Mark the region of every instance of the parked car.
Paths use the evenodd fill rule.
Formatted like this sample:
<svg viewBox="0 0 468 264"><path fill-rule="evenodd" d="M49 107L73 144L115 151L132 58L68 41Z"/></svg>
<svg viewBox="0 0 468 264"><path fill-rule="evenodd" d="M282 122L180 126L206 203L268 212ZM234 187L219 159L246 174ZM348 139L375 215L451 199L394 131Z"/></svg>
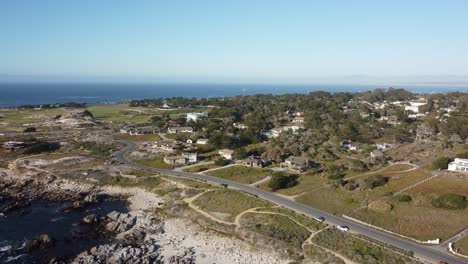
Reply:
<svg viewBox="0 0 468 264"><path fill-rule="evenodd" d="M345 232L349 231L349 227L340 225L336 227L338 228L337 229L341 231Z"/></svg>
<svg viewBox="0 0 468 264"><path fill-rule="evenodd" d="M222 187L227 188L228 186L228 184L223 183L219 185Z"/></svg>
<svg viewBox="0 0 468 264"><path fill-rule="evenodd" d="M321 223L325 221L325 218L323 217L313 217L313 221L314 220Z"/></svg>

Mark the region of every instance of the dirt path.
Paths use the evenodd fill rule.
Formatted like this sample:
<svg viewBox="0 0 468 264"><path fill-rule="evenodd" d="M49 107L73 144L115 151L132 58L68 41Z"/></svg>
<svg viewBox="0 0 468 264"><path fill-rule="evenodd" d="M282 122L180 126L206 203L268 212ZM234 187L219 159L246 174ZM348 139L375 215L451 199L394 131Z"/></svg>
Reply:
<svg viewBox="0 0 468 264"><path fill-rule="evenodd" d="M268 182L271 178L271 176L266 176L266 177L256 182L249 184L251 186L256 186L261 184L265 182Z"/></svg>

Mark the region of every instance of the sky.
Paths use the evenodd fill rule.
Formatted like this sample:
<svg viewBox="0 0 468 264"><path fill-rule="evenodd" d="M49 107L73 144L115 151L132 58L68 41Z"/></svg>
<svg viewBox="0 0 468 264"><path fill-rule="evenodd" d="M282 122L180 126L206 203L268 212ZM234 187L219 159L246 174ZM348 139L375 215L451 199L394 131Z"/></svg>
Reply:
<svg viewBox="0 0 468 264"><path fill-rule="evenodd" d="M468 0L395 0L390 1L360 0L350 1L329 0L325 1L303 0L238 0L234 1L212 0L169 0L165 1L151 0L126 1L116 0L16 0L0 2L0 80L17 80L21 81L50 80L90 81L97 80L115 81L265 83L421 83L468 84Z"/></svg>

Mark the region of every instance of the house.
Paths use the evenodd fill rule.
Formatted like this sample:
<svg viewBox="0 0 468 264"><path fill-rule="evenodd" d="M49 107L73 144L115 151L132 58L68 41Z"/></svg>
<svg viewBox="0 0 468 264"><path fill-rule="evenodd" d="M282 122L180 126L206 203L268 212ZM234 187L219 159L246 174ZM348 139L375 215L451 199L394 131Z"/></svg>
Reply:
<svg viewBox="0 0 468 264"><path fill-rule="evenodd" d="M218 151L218 154L225 159L232 160L233 158L234 151L229 149L223 149Z"/></svg>
<svg viewBox="0 0 468 264"><path fill-rule="evenodd" d="M159 149L167 151L174 151L178 144L174 141L166 140L158 140L160 141L155 141L155 144L154 142L153 147Z"/></svg>
<svg viewBox="0 0 468 264"><path fill-rule="evenodd" d="M384 151L392 147L390 146L392 145L385 143L377 143L376 146L377 150Z"/></svg>
<svg viewBox="0 0 468 264"><path fill-rule="evenodd" d="M165 99L163 102L163 104L162 108L167 109L171 108L170 107L167 103Z"/></svg>
<svg viewBox="0 0 468 264"><path fill-rule="evenodd" d="M198 161L197 157L197 153L184 152L183 154L182 152L182 155L185 159L187 164L188 163L194 163Z"/></svg>
<svg viewBox="0 0 468 264"><path fill-rule="evenodd" d="M249 156L249 157L243 160L242 159L242 164L246 166L253 167L255 167L262 168L266 166L266 162L262 159L259 157L253 156Z"/></svg>
<svg viewBox="0 0 468 264"><path fill-rule="evenodd" d="M169 127L168 129L168 133L172 134L177 133L193 133L194 131L192 127Z"/></svg>
<svg viewBox="0 0 468 264"><path fill-rule="evenodd" d="M9 151L13 151L26 147L26 143L25 142L15 141L6 141L8 142L4 142L2 145L3 148Z"/></svg>
<svg viewBox="0 0 468 264"><path fill-rule="evenodd" d="M381 122L386 121L387 121L388 124L393 125L397 125L401 123L401 122L398 121L398 117L393 115L394 116L383 116L377 119L377 121Z"/></svg>
<svg viewBox="0 0 468 264"><path fill-rule="evenodd" d="M309 160L304 158L292 156L291 156L287 158L284 163L281 164L282 167L286 167L291 170L300 172L304 172L305 171L309 168L310 164Z"/></svg>
<svg viewBox="0 0 468 264"><path fill-rule="evenodd" d="M131 132L129 131L135 129L135 127L130 126L126 126L121 128L120 129L120 133L125 134L127 134Z"/></svg>
<svg viewBox="0 0 468 264"><path fill-rule="evenodd" d="M240 123L233 123L233 126L238 129L244 129L248 128L248 126Z"/></svg>
<svg viewBox="0 0 468 264"><path fill-rule="evenodd" d="M197 122L198 119L202 117L206 117L208 116L208 112L202 112L200 113L187 113L187 114L186 118L188 123L190 121Z"/></svg>
<svg viewBox="0 0 468 264"><path fill-rule="evenodd" d="M421 113L422 111L422 107L426 105L428 103L426 102L410 102L408 103L410 104L405 106L405 111L411 111L415 113Z"/></svg>
<svg viewBox="0 0 468 264"><path fill-rule="evenodd" d="M449 171L466 172L468 172L468 159L457 158L456 157L454 161L449 163L448 168Z"/></svg>
<svg viewBox="0 0 468 264"><path fill-rule="evenodd" d="M341 148L347 149L350 150L357 151L357 145L351 142L353 141L349 140L343 140L340 144Z"/></svg>
<svg viewBox="0 0 468 264"><path fill-rule="evenodd" d="M202 145L206 145L207 144L209 140L207 139L199 138L201 139L197 139L196 144Z"/></svg>
<svg viewBox="0 0 468 264"><path fill-rule="evenodd" d="M304 112L296 112L292 117L292 119L290 119L290 122L295 123L304 123L304 119L305 115Z"/></svg>
<svg viewBox="0 0 468 264"><path fill-rule="evenodd" d="M175 164L173 165L182 164L186 164L186 160L185 157L179 155L177 156L165 156L164 158L164 162L167 164Z"/></svg>

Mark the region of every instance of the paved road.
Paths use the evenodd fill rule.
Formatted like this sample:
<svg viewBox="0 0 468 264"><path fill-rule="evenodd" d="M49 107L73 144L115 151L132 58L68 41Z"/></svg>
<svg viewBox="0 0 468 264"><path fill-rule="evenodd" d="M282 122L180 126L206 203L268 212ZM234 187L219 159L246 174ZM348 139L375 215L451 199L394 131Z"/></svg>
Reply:
<svg viewBox="0 0 468 264"><path fill-rule="evenodd" d="M356 223L352 221L324 212L302 204L256 188L254 187L218 178L205 175L185 172L160 169L145 166L128 161L125 157L126 153L136 148L137 144L124 140L118 140L127 146L114 154L115 159L127 165L143 170L151 171L170 176L182 177L211 183L216 184L227 184L229 188L239 190L258 196L258 197L289 209L309 217L322 216L326 218L326 222L332 225L345 225L349 227L351 231L397 247L406 250L414 252L414 255L431 263L436 263L440 260L444 261L450 264L467 264L467 262L453 256L443 250L433 247L420 245L391 235L387 233L370 228Z"/></svg>

